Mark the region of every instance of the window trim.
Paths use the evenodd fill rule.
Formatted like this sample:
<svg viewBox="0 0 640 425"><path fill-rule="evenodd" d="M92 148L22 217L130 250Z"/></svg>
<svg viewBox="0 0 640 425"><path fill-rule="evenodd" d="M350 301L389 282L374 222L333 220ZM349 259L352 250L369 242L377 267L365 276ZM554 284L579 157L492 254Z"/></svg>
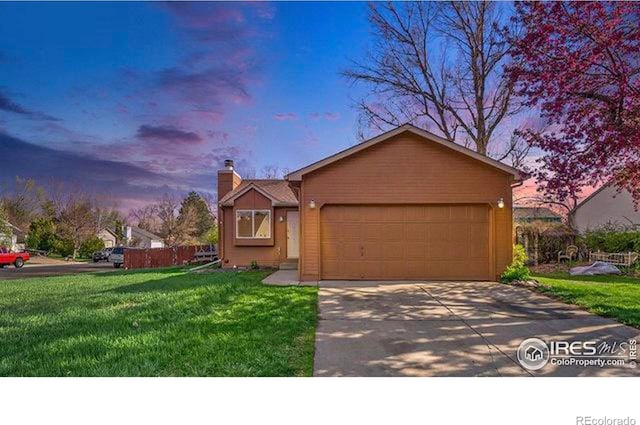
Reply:
<svg viewBox="0 0 640 425"><path fill-rule="evenodd" d="M265 209L237 209L235 216L235 233L236 239L255 239L260 240L271 239L271 235L272 231L271 227L272 225L272 217L271 210ZM239 213L245 213L247 212L251 212L252 236L249 237L245 236L239 236L238 232L239 230L238 221L239 217ZM267 236L256 236L255 221L255 216L256 212L262 213L266 213L269 219L268 234Z"/></svg>

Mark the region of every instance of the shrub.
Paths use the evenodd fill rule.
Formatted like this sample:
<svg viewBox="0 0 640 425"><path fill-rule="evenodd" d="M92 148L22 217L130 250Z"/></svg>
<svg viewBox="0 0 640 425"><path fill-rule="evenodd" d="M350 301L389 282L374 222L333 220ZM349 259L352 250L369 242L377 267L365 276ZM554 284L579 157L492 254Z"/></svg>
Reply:
<svg viewBox="0 0 640 425"><path fill-rule="evenodd" d="M93 237L83 242L78 251L80 257L90 258L93 253L101 250L105 248L104 241L97 237Z"/></svg>
<svg viewBox="0 0 640 425"><path fill-rule="evenodd" d="M55 230L55 226L52 220L40 218L31 223L25 241L28 248L45 251L50 251L54 249L58 241Z"/></svg>
<svg viewBox="0 0 640 425"><path fill-rule="evenodd" d="M252 270L256 270L260 267L259 266L256 260L252 260L250 264L250 269Z"/></svg>
<svg viewBox="0 0 640 425"><path fill-rule="evenodd" d="M522 280L526 280L530 278L530 272L528 268L525 264L527 260L527 256L524 247L521 245L514 245L513 254L513 260L511 265L506 268L505 272L501 276L501 281L507 283L514 281Z"/></svg>
<svg viewBox="0 0 640 425"><path fill-rule="evenodd" d="M219 237L218 232L218 227L216 226L212 226L205 234L202 242L206 243L204 244L216 245L218 242Z"/></svg>
<svg viewBox="0 0 640 425"><path fill-rule="evenodd" d="M610 253L635 251L640 252L640 231L626 231L608 227L603 227L598 229L586 232L582 238L584 245L591 251L601 251Z"/></svg>
<svg viewBox="0 0 640 425"><path fill-rule="evenodd" d="M53 251L63 257L66 257L72 255L74 251L74 244L72 240L66 239L56 239L55 243L53 247Z"/></svg>

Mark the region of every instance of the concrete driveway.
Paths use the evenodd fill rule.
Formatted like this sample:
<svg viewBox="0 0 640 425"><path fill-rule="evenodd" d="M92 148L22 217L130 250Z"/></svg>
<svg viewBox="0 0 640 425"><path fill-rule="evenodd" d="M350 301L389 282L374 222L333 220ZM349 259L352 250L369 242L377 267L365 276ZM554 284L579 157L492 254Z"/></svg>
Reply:
<svg viewBox="0 0 640 425"><path fill-rule="evenodd" d="M532 375L555 376L640 376L640 368L559 366L549 363L538 371L529 371L520 366L516 355L518 346L524 339L535 337L545 340L554 339L570 341L591 340L618 342L640 337L640 331L611 320L599 317L525 289L487 282L394 283L390 282L337 282L320 282L319 299L319 324L317 330L314 375L319 376L528 376Z"/></svg>
<svg viewBox="0 0 640 425"><path fill-rule="evenodd" d="M121 269L115 269L112 263L100 262L102 263L82 262L74 262L55 264L31 264L27 262L22 269L17 269L12 266L8 266L4 268L0 268L0 280L19 279L37 277L41 277L65 275L90 272L108 272Z"/></svg>

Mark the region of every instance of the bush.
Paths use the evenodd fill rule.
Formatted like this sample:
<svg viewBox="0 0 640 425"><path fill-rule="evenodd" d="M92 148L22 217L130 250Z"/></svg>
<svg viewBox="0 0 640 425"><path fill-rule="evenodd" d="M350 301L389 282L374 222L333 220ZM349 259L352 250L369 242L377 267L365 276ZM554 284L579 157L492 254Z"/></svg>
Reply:
<svg viewBox="0 0 640 425"><path fill-rule="evenodd" d="M93 237L83 242L79 249L78 253L80 257L86 258L90 258L94 252L99 251L105 248L104 241L97 237Z"/></svg>
<svg viewBox="0 0 640 425"><path fill-rule="evenodd" d="M610 253L635 251L640 253L640 231L626 231L608 227L605 227L586 232L582 238L584 245L591 251L601 251Z"/></svg>
<svg viewBox="0 0 640 425"><path fill-rule="evenodd" d="M53 251L63 257L66 257L72 255L74 251L74 245L73 241L66 239L56 239L55 243L53 247Z"/></svg>
<svg viewBox="0 0 640 425"><path fill-rule="evenodd" d="M25 241L27 247L33 249L45 251L49 251L54 250L58 241L58 237L56 236L54 223L48 219L41 218L31 222Z"/></svg>
<svg viewBox="0 0 640 425"><path fill-rule="evenodd" d="M215 245L218 243L219 236L218 232L218 228L217 226L213 226L205 233L202 242L206 244Z"/></svg>
<svg viewBox="0 0 640 425"><path fill-rule="evenodd" d="M530 278L530 272L528 268L525 264L528 259L524 247L521 245L514 245L513 254L513 259L512 263L501 276L501 281L507 283L522 280L526 280Z"/></svg>
<svg viewBox="0 0 640 425"><path fill-rule="evenodd" d="M254 260L250 262L250 268L251 270L255 270L259 269L258 261Z"/></svg>

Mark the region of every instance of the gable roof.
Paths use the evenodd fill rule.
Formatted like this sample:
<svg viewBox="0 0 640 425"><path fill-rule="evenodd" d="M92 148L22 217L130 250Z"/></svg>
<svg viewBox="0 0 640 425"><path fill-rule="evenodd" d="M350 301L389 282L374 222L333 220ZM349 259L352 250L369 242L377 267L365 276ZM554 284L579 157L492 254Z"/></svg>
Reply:
<svg viewBox="0 0 640 425"><path fill-rule="evenodd" d="M572 209L569 214L571 215L573 214L591 200L595 197L601 192L608 187L611 186L611 183L605 183L585 198Z"/></svg>
<svg viewBox="0 0 640 425"><path fill-rule="evenodd" d="M449 141L427 131L410 124L405 124L401 126L351 147L326 158L295 171L287 175L285 179L291 181L300 181L303 175L318 169L389 139L404 132L409 132L463 154L475 159L509 174L513 175L516 181L521 181L526 177L522 172L501 162Z"/></svg>
<svg viewBox="0 0 640 425"><path fill-rule="evenodd" d="M522 220L532 220L549 219L560 220L563 218L558 214L546 207L526 207L514 206L513 211L513 218L515 221Z"/></svg>
<svg viewBox="0 0 640 425"><path fill-rule="evenodd" d="M17 232L22 233L22 230L19 228L15 226L9 222L5 220L0 219L1 220L10 228L14 231Z"/></svg>
<svg viewBox="0 0 640 425"><path fill-rule="evenodd" d="M135 226L131 226L132 237L135 232L138 236L139 236L152 240L162 241L164 240L160 237L148 231Z"/></svg>
<svg viewBox="0 0 640 425"><path fill-rule="evenodd" d="M252 189L257 191L266 197L272 200L273 206L298 206L298 201L295 195L289 186L288 182L284 180L268 179L248 179L242 181L239 186L224 196L219 202L221 206L233 206L233 201L247 192Z"/></svg>

